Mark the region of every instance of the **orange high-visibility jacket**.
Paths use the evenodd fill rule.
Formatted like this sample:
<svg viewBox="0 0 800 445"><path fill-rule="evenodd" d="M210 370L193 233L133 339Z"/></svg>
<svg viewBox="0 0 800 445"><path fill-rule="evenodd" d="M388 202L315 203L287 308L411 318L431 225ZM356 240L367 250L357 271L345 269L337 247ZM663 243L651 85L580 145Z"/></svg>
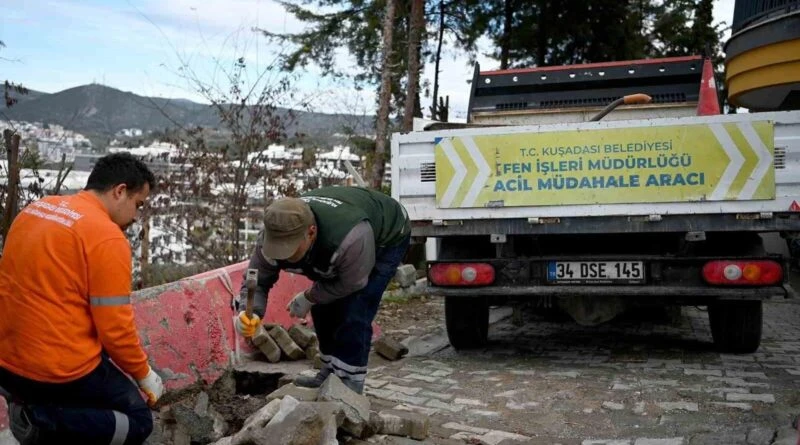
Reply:
<svg viewBox="0 0 800 445"><path fill-rule="evenodd" d="M93 192L83 191L75 195L46 197L29 205L16 217L9 231L0 262L0 366L17 375L37 381L56 383L73 381L88 374L100 363L101 350L105 350L119 367L136 379L144 378L149 369L146 355L140 343L130 302L131 284L131 248L121 229L113 222L104 206Z"/></svg>

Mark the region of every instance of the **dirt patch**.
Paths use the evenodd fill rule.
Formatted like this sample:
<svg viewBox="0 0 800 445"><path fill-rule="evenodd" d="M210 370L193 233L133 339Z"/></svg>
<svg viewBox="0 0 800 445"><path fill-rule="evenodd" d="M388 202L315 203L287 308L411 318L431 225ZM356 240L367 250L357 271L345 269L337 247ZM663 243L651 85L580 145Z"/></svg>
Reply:
<svg viewBox="0 0 800 445"><path fill-rule="evenodd" d="M410 335L418 335L444 324L444 306L442 297L417 296L400 299L384 300L381 305L375 320L385 334L398 340Z"/></svg>
<svg viewBox="0 0 800 445"><path fill-rule="evenodd" d="M251 375L256 373L240 373L229 370L216 381L209 392L209 398L216 411L225 419L229 426L227 436L240 430L248 417L266 404L266 395L277 389L277 381L272 385L266 385L260 386L260 390L256 390L257 386L256 377ZM240 384L240 379L247 381L244 385ZM246 389L246 391L239 391L239 389Z"/></svg>

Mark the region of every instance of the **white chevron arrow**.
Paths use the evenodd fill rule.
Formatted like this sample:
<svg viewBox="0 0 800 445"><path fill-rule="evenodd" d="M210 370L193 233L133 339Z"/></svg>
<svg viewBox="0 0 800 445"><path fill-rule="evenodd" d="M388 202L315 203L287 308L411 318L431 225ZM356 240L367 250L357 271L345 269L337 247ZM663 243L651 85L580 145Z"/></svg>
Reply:
<svg viewBox="0 0 800 445"><path fill-rule="evenodd" d="M758 163L739 194L739 199L751 199L772 165L772 158L771 154L756 132L751 123L738 123L738 127L751 147L758 157Z"/></svg>
<svg viewBox="0 0 800 445"><path fill-rule="evenodd" d="M721 124L711 124L709 127L727 155L729 159L729 163L724 172L717 186L708 198L710 200L724 200L731 185L744 163L745 159L727 132Z"/></svg>
<svg viewBox="0 0 800 445"><path fill-rule="evenodd" d="M452 202L458 190L460 185L466 176L467 171L459 156L457 154L450 140L448 139L441 139L440 144L447 158L453 165L455 172L449 183L439 206L447 208L451 207Z"/></svg>
<svg viewBox="0 0 800 445"><path fill-rule="evenodd" d="M491 169L472 138L470 137L462 137L461 140L476 165L478 169L478 173L472 184L461 205L463 207L473 207L474 203L489 177L490 177Z"/></svg>

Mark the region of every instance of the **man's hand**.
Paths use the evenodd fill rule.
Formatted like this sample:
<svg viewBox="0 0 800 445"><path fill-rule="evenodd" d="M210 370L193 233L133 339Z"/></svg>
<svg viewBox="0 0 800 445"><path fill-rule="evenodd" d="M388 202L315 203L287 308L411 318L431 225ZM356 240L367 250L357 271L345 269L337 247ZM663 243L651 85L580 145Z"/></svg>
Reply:
<svg viewBox="0 0 800 445"><path fill-rule="evenodd" d="M304 291L297 294L287 306L287 310L289 311L291 316L297 318L304 318L310 310L314 303L310 302L305 295L307 291Z"/></svg>
<svg viewBox="0 0 800 445"><path fill-rule="evenodd" d="M249 338L254 336L258 327L261 323L260 317L258 315L254 314L248 317L245 311L241 311L235 321L235 327L237 332L244 337Z"/></svg>
<svg viewBox="0 0 800 445"><path fill-rule="evenodd" d="M152 408L164 392L164 386L161 377L150 368L146 376L142 379L137 381L140 388L145 394L147 397L147 403Z"/></svg>

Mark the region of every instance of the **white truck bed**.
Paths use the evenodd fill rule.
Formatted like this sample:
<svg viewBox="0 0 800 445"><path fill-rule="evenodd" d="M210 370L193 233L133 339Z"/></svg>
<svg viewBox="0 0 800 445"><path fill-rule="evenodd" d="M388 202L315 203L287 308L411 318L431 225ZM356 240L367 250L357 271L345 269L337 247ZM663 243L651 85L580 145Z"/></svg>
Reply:
<svg viewBox="0 0 800 445"><path fill-rule="evenodd" d="M752 214L767 218L800 210L800 111L695 117L591 122L551 125L514 126L433 131L393 135L391 150L392 195L405 206L412 221L426 221L436 225L447 225L447 221L526 219L531 222L541 218L562 218L615 216L620 217L643 216L653 219L668 215L733 215ZM599 192L595 201L591 192L575 191L568 196L582 203L570 204L549 203L545 205L512 203L506 206L503 201L486 201L482 196L491 194L490 185L500 171L499 165L476 165L470 169L456 164L454 179L443 177L444 173L437 171L436 143L441 142L439 158L453 152L452 147L441 141L461 138L466 141L487 136L495 136L611 129L631 129L698 126L706 125L714 131L729 160L729 165L721 176L708 175L705 180L724 184L710 184L714 192L700 197L694 196L679 202L664 202L664 195L656 188L642 193L652 193L652 202L639 198L639 202L615 202L612 192ZM753 142L752 126L765 121L774 126L774 145L753 143L751 153L737 154L735 144L717 130L737 126L748 143ZM745 177L736 174L746 162L754 166L738 196L726 195L725 186L736 180L741 184ZM770 176L774 168L774 185L770 179L768 187L751 182ZM462 178L469 186L461 191L457 199L453 199L459 186L455 182ZM536 202L535 193L519 194L513 195ZM552 190L539 195L543 201L556 196ZM478 149L465 142L466 151L474 155ZM519 147L498 147L491 150L515 150ZM439 194L437 198L437 181L447 180L449 184L439 184ZM760 194L753 194L757 186Z"/></svg>

